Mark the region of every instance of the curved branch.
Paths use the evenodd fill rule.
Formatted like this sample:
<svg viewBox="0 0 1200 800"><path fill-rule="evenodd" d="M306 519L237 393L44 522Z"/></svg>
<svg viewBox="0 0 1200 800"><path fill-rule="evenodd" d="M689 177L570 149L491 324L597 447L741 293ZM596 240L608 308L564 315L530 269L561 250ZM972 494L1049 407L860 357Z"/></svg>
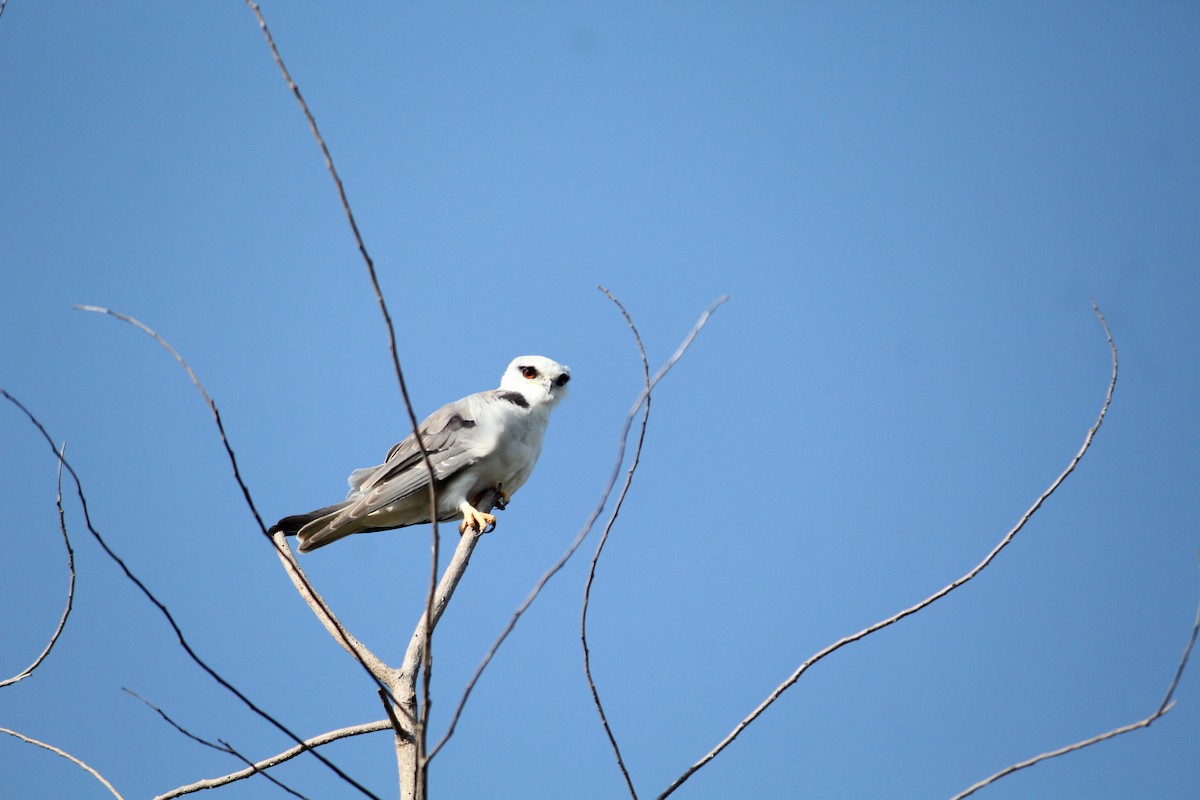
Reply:
<svg viewBox="0 0 1200 800"><path fill-rule="evenodd" d="M221 786L247 778L291 759L305 752L343 738L391 729L390 720L384 719L377 721L339 729L305 740L299 745L276 755L258 762L247 768L221 777L203 780L177 788L158 796L153 800L168 800L199 791Z"/></svg>
<svg viewBox="0 0 1200 800"><path fill-rule="evenodd" d="M161 335L134 317L104 307L89 305L77 305L76 309L107 315L134 326L152 338L175 359L185 371L212 414L223 446L230 462L234 477L263 535L273 543L281 559L285 561L291 554L286 544L282 545L269 533L254 503L248 487L242 478L235 454L229 441L217 406L194 371L177 350ZM320 609L319 617L333 636L360 664L375 681L380 688L387 688L364 658L359 658L357 648L362 648L361 643L347 631L313 587L307 577L292 557L291 561L303 586L301 594L307 601L315 601ZM327 621L333 622L331 628Z"/></svg>
<svg viewBox="0 0 1200 800"><path fill-rule="evenodd" d="M314 116L284 62L261 10L254 0L245 1L254 14L273 58L286 84L293 94L321 151L358 249L365 263L378 307L385 322L391 359L409 421L429 479L428 492L431 522L431 551L430 574L424 625L423 701L416 724L416 746L418 750L415 761L414 784L424 784L426 733L430 704L430 689L432 662L431 644L433 624L432 611L436 589L440 542L438 528L436 478L411 400L399 358L394 324L382 292L373 260L367 249L330 151L320 131ZM397 730L397 736L402 736L404 732Z"/></svg>
<svg viewBox="0 0 1200 800"><path fill-rule="evenodd" d="M95 527L90 517L89 509L80 478L69 461L54 446L54 441L40 421L22 404L5 390L0 389L0 394L23 412L58 456L75 485L86 528L104 552L121 570L124 575L163 616L172 630L178 643L195 664L254 713L297 743L303 742L289 728L256 704L206 662L191 646L170 610L137 576L113 549ZM311 751L315 758L345 781L366 795L379 800L377 796L356 781L321 754Z"/></svg>
<svg viewBox="0 0 1200 800"><path fill-rule="evenodd" d="M637 793L602 704L591 669L590 652L587 635L587 622L591 591L600 557L630 487L639 462L647 428L650 409L650 376L647 356L639 331L625 308L615 296L604 287L599 287L620 310L634 336L642 364L646 395L645 408L633 457L625 482L614 506L613 511L605 527L591 562L585 585L581 611L580 634L585 674L595 707L631 797L637 800Z"/></svg>
<svg viewBox="0 0 1200 800"><path fill-rule="evenodd" d="M515 628L520 618L536 599L544 587L555 574L562 569L584 540L601 514L614 487L624 460L627 439L634 419L653 388L682 357L718 307L729 299L724 294L704 312L674 353L652 378L649 387L641 392L626 418L619 440L618 453L612 472L596 506L581 530L562 557L543 574L529 594L516 610L509 622L489 649L467 685L452 715L447 731L433 749L429 751L428 759L432 760L451 738L471 693L484 671L503 643Z"/></svg>
<svg viewBox="0 0 1200 800"><path fill-rule="evenodd" d="M1008 546L1033 516L1074 470L1089 449L1109 410L1118 377L1118 353L1107 322L1093 299L1092 307L1102 327L1110 349L1111 361L1111 376L1102 406L1095 421L1088 431L1082 445L1067 466L1021 517L1016 524L978 564L961 577L919 602L858 632L840 639L807 659L782 683L778 686L747 716L740 722L712 749L691 766L659 796L659 800L671 794L728 746L813 665L827 656L847 645L860 640L925 608L946 596L978 575Z"/></svg>
<svg viewBox="0 0 1200 800"><path fill-rule="evenodd" d="M17 683L32 674L49 655L62 633L73 606L73 598L76 580L73 549L68 534L62 500L62 470L66 447L65 442L58 452L58 459L56 500L60 529L67 553L69 580L66 605L55 630L40 655L20 673L0 682L0 688Z"/></svg>
<svg viewBox="0 0 1200 800"><path fill-rule="evenodd" d="M1067 754L1132 731L1148 727L1171 710L1175 704L1173 696L1184 671L1200 630L1200 608L1198 608L1190 636L1171 683L1163 700L1152 714L1138 721L1042 754L1012 765L980 781L963 791L953 796L950 800L961 800L973 794L977 791L1011 774L1046 760Z"/></svg>
<svg viewBox="0 0 1200 800"><path fill-rule="evenodd" d="M124 800L119 792L98 772L80 759L54 746L6 728L0 727L0 733L4 733L28 743L41 747L74 763L92 775L98 781L107 788L110 793L119 800Z"/></svg>

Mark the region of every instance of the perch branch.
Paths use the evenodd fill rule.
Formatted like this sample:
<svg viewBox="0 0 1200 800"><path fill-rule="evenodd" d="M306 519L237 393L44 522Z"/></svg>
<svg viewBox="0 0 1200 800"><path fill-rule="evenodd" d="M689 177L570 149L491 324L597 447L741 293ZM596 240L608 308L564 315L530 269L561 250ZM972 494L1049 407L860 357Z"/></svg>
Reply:
<svg viewBox="0 0 1200 800"><path fill-rule="evenodd" d="M58 462L56 484L56 500L60 529L67 553L69 581L66 604L56 628L40 655L19 674L0 682L0 688L19 682L33 673L48 656L62 633L73 606L73 598L76 581L73 549L68 535L62 499L62 468L66 445L64 443L58 452Z"/></svg>
<svg viewBox="0 0 1200 800"><path fill-rule="evenodd" d="M380 684L385 684L390 677L391 669L359 640L345 629L338 618L332 613L324 599L315 591L288 544L283 532L276 532L272 538L281 563L297 591L312 610L314 614L330 634L344 649L365 666Z"/></svg>
<svg viewBox="0 0 1200 800"><path fill-rule="evenodd" d="M953 796L950 800L961 800L973 794L977 791L1007 776L1046 760L1067 754L1132 731L1148 727L1171 710L1175 704L1174 695L1200 631L1200 608L1198 608L1189 638L1170 685L1163 700L1152 714L1138 721L1036 756L1021 762L1015 763L980 781L963 791Z"/></svg>
<svg viewBox="0 0 1200 800"><path fill-rule="evenodd" d="M447 731L430 752L428 758L432 760L452 736L470 695L482 674L508 636L515 628L520 618L534 601L551 578L562 569L584 540L603 510L619 475L624 458L627 439L634 419L653 388L670 370L685 353L717 308L729 298L724 294L703 313L675 352L653 377L648 388L642 391L627 416L619 440L617 457L612 472L596 506L583 527L562 557L544 573L526 598L517 609L504 629L489 649L467 685L452 715Z"/></svg>
<svg viewBox="0 0 1200 800"><path fill-rule="evenodd" d="M119 792L98 772L80 759L54 746L6 728L0 727L0 733L4 733L19 739L27 743L41 747L74 763L89 773L98 781L108 789L111 794L119 800L124 800Z"/></svg>
<svg viewBox="0 0 1200 800"><path fill-rule="evenodd" d="M1068 465L1020 518L1016 524L975 567L962 576L921 601L852 635L847 636L828 646L806 660L782 683L773 690L764 700L712 749L691 766L659 796L659 800L670 795L700 769L710 762L729 745L812 666L834 652L918 612L946 596L978 575L1008 546L1034 515L1074 470L1089 449L1109 410L1118 377L1118 353L1107 322L1094 300L1091 306L1102 327L1110 349L1111 363L1111 376L1103 403L1095 422L1088 431L1081 446Z"/></svg>
<svg viewBox="0 0 1200 800"><path fill-rule="evenodd" d="M619 769L633 800L637 800L637 793L604 709L591 669L590 650L587 635L587 622L591 591L600 557L628 492L638 465L646 434L651 401L649 365L644 345L637 328L625 307L609 290L601 286L600 290L619 308L634 337L643 368L643 378L646 388L646 399L639 434L631 464L627 472L625 481L593 556L585 584L580 623L580 635L586 679L601 722L614 754Z"/></svg>

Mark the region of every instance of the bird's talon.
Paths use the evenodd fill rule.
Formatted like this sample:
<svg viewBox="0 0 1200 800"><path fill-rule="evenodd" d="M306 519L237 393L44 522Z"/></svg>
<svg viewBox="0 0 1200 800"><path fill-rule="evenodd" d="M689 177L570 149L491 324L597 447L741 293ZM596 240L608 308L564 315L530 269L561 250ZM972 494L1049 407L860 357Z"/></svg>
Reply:
<svg viewBox="0 0 1200 800"><path fill-rule="evenodd" d="M461 534L465 534L468 529L478 531L482 534L491 531L495 526L496 518L492 515L481 512L469 505L464 504L463 510L464 518L459 527Z"/></svg>

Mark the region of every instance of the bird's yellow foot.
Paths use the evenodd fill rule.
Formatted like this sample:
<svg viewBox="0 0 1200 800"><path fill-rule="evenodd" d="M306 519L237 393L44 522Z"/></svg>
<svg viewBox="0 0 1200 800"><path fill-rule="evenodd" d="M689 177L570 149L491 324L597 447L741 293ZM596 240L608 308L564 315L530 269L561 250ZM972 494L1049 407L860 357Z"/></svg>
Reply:
<svg viewBox="0 0 1200 800"><path fill-rule="evenodd" d="M511 502L511 495L507 492L503 490L501 484L496 484L495 489L499 497L499 502L497 503L497 507L502 510Z"/></svg>
<svg viewBox="0 0 1200 800"><path fill-rule="evenodd" d="M466 533L467 529L476 530L482 533L488 533L495 525L496 519L493 515L481 512L469 503L465 502L460 505L460 510L463 514L464 518L460 525L460 534Z"/></svg>

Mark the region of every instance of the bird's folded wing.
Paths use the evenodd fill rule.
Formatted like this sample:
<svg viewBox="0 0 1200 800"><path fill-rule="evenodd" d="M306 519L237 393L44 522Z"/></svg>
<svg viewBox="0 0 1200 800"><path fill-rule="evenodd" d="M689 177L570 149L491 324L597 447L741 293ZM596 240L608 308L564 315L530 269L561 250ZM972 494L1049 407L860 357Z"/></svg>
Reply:
<svg viewBox="0 0 1200 800"><path fill-rule="evenodd" d="M429 474L414 436L410 435L391 449L384 464L376 467L358 470L350 476L351 491L347 499L353 501L333 524L338 527L427 489L429 482ZM477 462L481 456L476 421L472 415L468 398L445 405L425 420L420 427L422 439L437 481L441 483L460 470Z"/></svg>

